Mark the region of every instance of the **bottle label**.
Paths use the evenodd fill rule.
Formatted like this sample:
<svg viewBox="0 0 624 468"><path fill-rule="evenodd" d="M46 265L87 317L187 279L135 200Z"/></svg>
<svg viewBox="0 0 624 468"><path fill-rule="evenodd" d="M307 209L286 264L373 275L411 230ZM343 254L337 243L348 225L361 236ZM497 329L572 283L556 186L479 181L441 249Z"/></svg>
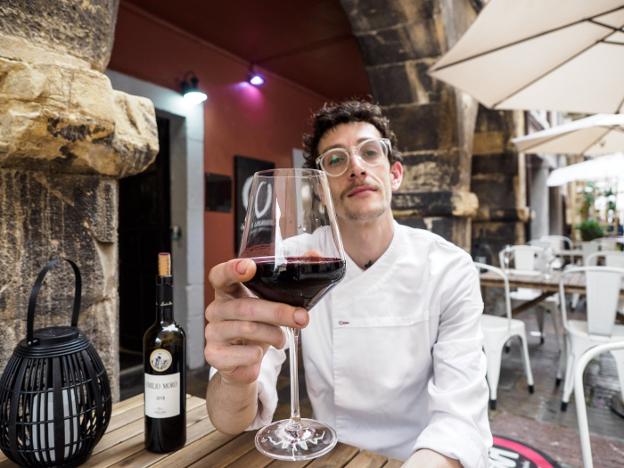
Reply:
<svg viewBox="0 0 624 468"><path fill-rule="evenodd" d="M180 414L180 372L174 374L160 375L145 374L145 415L154 418L166 418L176 416Z"/></svg>
<svg viewBox="0 0 624 468"><path fill-rule="evenodd" d="M154 350L150 355L149 361L151 366L155 371L162 372L166 371L170 366L173 360L170 352L165 349L160 348Z"/></svg>

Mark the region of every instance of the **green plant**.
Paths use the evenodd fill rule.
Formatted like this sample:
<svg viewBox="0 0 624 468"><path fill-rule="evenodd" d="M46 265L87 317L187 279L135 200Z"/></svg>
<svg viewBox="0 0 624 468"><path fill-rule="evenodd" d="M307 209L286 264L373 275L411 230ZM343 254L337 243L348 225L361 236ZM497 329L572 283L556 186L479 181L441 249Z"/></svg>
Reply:
<svg viewBox="0 0 624 468"><path fill-rule="evenodd" d="M589 182L584 188L582 194L582 202L580 208L581 219L584 221L588 220L589 215L595 201L596 196L595 191L595 187L593 183Z"/></svg>
<svg viewBox="0 0 624 468"><path fill-rule="evenodd" d="M597 221L593 219L589 219L582 222L577 226L580 231L582 241L590 241L597 238L603 237L604 235L603 229Z"/></svg>
<svg viewBox="0 0 624 468"><path fill-rule="evenodd" d="M615 212L617 208L616 204L617 196L617 195L611 187L604 192L604 198L605 196L607 200L607 204L606 206L607 212L610 211Z"/></svg>

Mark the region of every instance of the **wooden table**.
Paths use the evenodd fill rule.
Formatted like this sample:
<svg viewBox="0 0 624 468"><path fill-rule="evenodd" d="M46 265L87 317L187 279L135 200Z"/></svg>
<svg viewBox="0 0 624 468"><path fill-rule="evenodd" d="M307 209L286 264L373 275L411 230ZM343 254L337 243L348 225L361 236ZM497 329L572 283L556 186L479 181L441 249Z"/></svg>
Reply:
<svg viewBox="0 0 624 468"><path fill-rule="evenodd" d="M526 288L540 290L543 292L534 299L523 303L518 306L513 308L514 315L534 306L548 297L558 293L559 289L559 282L562 273L558 271L554 271L548 278L543 274L527 275L516 274L513 269L507 272L510 288ZM585 285L585 274L581 273L572 273L565 276L564 283L566 293L577 293L583 296L586 292ZM504 283L501 277L494 273L490 272L484 272L480 274L480 282L482 287L489 287L502 288ZM621 297L624 297L624 286L620 292Z"/></svg>
<svg viewBox="0 0 624 468"><path fill-rule="evenodd" d="M371 468L399 468L403 462L388 459L372 452L363 451L351 446L340 444L330 453L315 460L303 462L285 462L273 460L259 453L255 448L254 441L255 431L247 432L237 436L227 435L216 430L207 415L205 400L192 396L187 396L187 443L181 450L167 454L157 454L146 451L144 447L143 395L139 395L113 405L112 418L105 434L93 451L92 455L82 467L162 467L173 468L190 467L211 467L262 468L268 466L272 468L327 467ZM0 468L14 467L18 466L10 462L0 451Z"/></svg>
<svg viewBox="0 0 624 468"><path fill-rule="evenodd" d="M555 256L568 257L572 258L579 257L583 257L583 254L582 249L575 249L567 250L564 249L560 250L556 250L553 252Z"/></svg>
<svg viewBox="0 0 624 468"><path fill-rule="evenodd" d="M546 292L558 292L559 285L559 281L561 277L561 272L555 270L547 279L544 274L524 275L515 273L514 270L508 270L507 272L510 288L519 287L536 289L540 289ZM574 293L585 294L585 275L582 273L573 273L566 275L564 284L567 292ZM501 277L491 272L485 272L480 275L481 285L485 287L503 287L503 281Z"/></svg>

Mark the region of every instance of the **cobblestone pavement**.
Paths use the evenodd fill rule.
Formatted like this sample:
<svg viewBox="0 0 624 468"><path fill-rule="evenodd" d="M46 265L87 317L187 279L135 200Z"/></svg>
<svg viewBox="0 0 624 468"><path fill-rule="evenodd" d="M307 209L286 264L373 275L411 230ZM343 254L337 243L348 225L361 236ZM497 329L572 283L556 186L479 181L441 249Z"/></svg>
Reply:
<svg viewBox="0 0 624 468"><path fill-rule="evenodd" d="M529 351L535 383L535 393L531 395L527 390L520 351L519 342L513 341L508 354L504 353L498 390L497 411L490 411L490 420L493 433L503 435L523 441L545 452L565 467L582 467L581 454L574 398L573 394L566 412L560 412L561 388L554 388L558 356L553 326L549 316L545 320L545 343L540 345L534 309L522 313L517 317L525 321L529 334ZM588 365L585 372L584 384L594 465L603 468L624 466L624 419L610 409L611 399L620 397L619 384L614 359L608 353L600 356ZM569 318L584 319L584 311L572 313Z"/></svg>

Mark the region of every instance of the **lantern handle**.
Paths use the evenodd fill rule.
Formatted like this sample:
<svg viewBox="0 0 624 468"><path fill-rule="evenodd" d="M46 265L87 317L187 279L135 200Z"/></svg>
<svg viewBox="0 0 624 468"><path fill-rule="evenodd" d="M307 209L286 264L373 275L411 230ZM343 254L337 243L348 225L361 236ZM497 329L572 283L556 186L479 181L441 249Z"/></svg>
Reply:
<svg viewBox="0 0 624 468"><path fill-rule="evenodd" d="M78 317L80 309L81 295L81 276L78 266L73 261L63 257L55 257L48 261L46 265L39 273L31 292L28 304L27 325L27 343L30 345L36 343L33 339L34 317L36 306L37 297L43 283L46 274L52 269L56 267L60 264L60 260L65 260L70 264L73 270L75 278L75 287L73 309L71 324L72 327L76 327L78 323Z"/></svg>

